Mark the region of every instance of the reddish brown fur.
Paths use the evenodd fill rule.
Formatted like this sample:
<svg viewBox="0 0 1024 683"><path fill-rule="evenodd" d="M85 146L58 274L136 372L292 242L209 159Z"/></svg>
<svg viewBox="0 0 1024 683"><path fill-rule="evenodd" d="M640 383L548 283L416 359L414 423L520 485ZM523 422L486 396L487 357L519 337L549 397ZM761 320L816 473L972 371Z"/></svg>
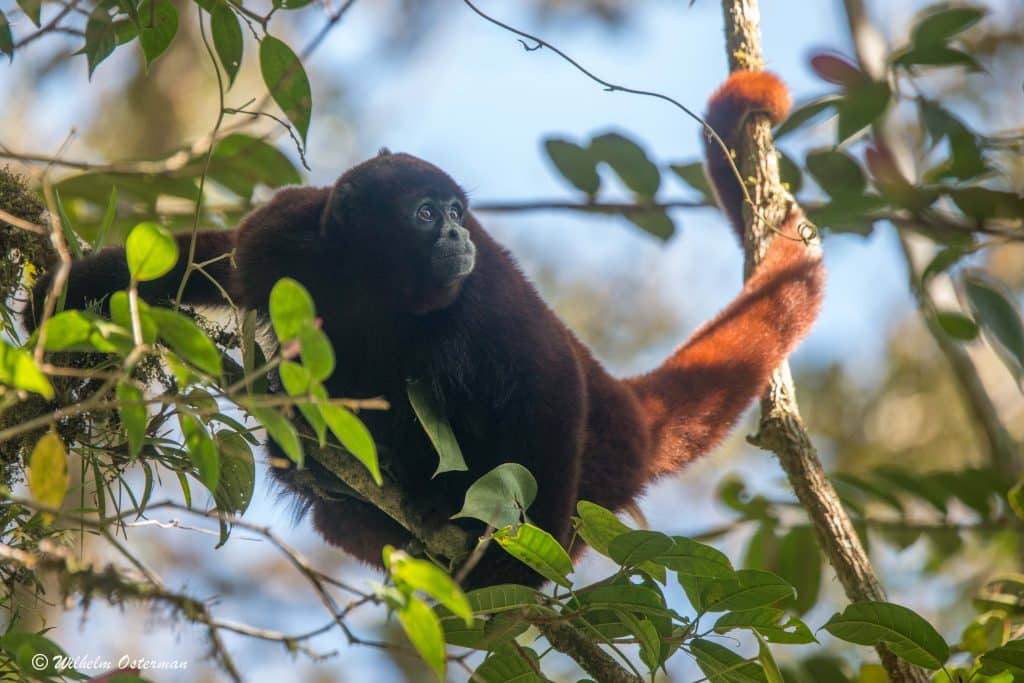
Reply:
<svg viewBox="0 0 1024 683"><path fill-rule="evenodd" d="M659 368L646 375L622 381L612 378L543 302L510 257L467 212L463 223L476 249L476 269L457 284L440 290L423 285L423 266L403 230L402 203L425 192L465 198L460 188L438 168L410 156L385 154L343 174L334 188L295 188L282 191L230 233L200 233L200 261L235 248L235 269L222 260L214 275L240 304L265 312L270 289L279 277L295 277L311 291L339 363L326 385L332 396L385 396L392 410L362 413L391 476L404 488L414 512L441 523L459 510L469 483L502 462L520 462L534 473L540 490L528 516L564 544L570 537L570 517L578 500L590 500L615 510L632 503L654 477L674 470L715 446L764 387L771 372L807 332L819 308L823 278L818 251L780 238L738 297ZM314 524L327 540L378 566L383 544L403 545L413 540L403 528L368 503L345 497L327 502L294 485L286 471L278 476L313 507ZM782 84L765 74L734 75L712 99L708 117L728 143L750 110L767 110L779 115L788 99ZM438 459L405 397L408 377L425 380L451 424L471 469L430 479ZM122 250L107 250L75 264L67 305L74 306L128 284ZM512 581L538 585L542 578L495 547L468 578L469 586ZM735 180L713 147L708 149L710 176L721 198L736 196ZM185 299L201 303L217 303L217 292L193 274ZM155 298L173 297L180 274L148 283L144 295ZM738 203L725 206L742 231ZM792 233L801 216L795 212L784 228ZM475 533L482 525L459 520ZM315 475L328 476L312 461Z"/></svg>

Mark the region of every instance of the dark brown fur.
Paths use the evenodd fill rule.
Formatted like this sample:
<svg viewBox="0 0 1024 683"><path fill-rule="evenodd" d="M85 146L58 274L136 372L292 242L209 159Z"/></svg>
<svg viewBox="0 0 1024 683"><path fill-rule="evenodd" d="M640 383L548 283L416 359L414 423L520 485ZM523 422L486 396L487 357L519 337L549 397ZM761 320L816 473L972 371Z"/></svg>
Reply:
<svg viewBox="0 0 1024 683"><path fill-rule="evenodd" d="M384 154L347 171L333 188L284 189L231 232L200 232L197 262L236 249L234 269L226 259L212 269L238 304L266 312L269 290L280 277L293 277L310 289L339 362L326 384L332 396L387 398L391 411L362 413L389 472L409 495L414 510L442 522L460 509L467 486L499 463L518 461L532 471L540 489L528 515L564 544L570 537L570 515L581 498L618 510L635 500L654 477L673 471L717 445L751 401L763 391L771 371L809 330L819 306L824 279L817 251L790 240L776 240L770 254L733 303L651 374L621 381L611 377L538 296L511 258L467 212L464 223L477 250L475 270L459 284L440 291L423 285L422 267L402 233L398 207L409 197L433 191L466 199L456 184L438 168L405 154ZM327 540L378 566L383 544L403 545L412 539L398 524L365 502L345 498L337 501L311 500L314 524ZM425 380L448 418L471 468L466 473L447 473L431 480L438 458L406 399L407 379ZM712 101L709 116L728 142L749 111L766 109L776 116L785 88L765 75L754 88L745 77L727 82ZM72 308L128 285L123 250L109 249L75 264L67 302ZM542 578L494 547L468 579L471 586L513 581L537 585ZM722 199L736 197L735 180L711 147L708 167ZM219 293L194 274L184 298L191 303L219 304ZM174 297L180 277L179 271L145 286L143 296L154 299ZM792 216L785 229L794 230L801 216ZM736 222L739 206L729 207Z"/></svg>

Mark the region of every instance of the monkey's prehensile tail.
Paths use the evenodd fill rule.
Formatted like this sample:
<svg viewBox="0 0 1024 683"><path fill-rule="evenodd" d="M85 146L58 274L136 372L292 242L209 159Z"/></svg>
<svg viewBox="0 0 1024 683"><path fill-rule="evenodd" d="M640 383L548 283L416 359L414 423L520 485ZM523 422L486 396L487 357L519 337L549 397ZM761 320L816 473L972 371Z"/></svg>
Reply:
<svg viewBox="0 0 1024 683"><path fill-rule="evenodd" d="M690 460L713 449L726 436L746 408L765 390L772 372L809 331L820 309L825 277L818 244L807 245L800 239L799 228L805 217L795 204L765 256L738 296L716 317L696 331L691 338L658 368L648 374L627 380L644 410L651 437L652 451L649 463L651 476L674 472ZM764 112L777 124L789 112L789 93L778 78L767 72L735 72L710 99L706 121L733 151L748 115ZM722 208L742 238L744 193L726 155L716 141L705 136L707 172Z"/></svg>

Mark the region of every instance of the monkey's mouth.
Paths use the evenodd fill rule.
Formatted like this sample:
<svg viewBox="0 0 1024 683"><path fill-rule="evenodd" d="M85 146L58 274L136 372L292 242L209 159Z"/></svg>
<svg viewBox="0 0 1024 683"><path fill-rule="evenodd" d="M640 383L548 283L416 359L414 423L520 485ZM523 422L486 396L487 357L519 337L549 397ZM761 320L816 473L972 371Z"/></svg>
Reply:
<svg viewBox="0 0 1024 683"><path fill-rule="evenodd" d="M431 264L435 282L442 286L448 286L467 276L474 270L476 250L473 244L468 242L466 247L455 251L444 251L434 254L431 259Z"/></svg>

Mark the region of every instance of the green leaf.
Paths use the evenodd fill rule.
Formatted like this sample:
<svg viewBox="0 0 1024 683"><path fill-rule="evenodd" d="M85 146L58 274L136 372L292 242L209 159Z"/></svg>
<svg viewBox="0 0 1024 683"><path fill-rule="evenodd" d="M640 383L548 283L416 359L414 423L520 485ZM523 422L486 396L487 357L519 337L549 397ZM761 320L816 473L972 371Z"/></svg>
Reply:
<svg viewBox="0 0 1024 683"><path fill-rule="evenodd" d="M382 485L382 478L379 465L377 449L372 436L361 420L350 411L341 406L328 403L319 404L321 413L329 428L339 442L358 460L367 468L378 485Z"/></svg>
<svg viewBox="0 0 1024 683"><path fill-rule="evenodd" d="M421 591L443 605L454 614L462 618L468 627L473 623L473 610L464 593L449 575L427 560L415 559L402 551L394 550L390 545L384 548L384 561L397 585L408 589Z"/></svg>
<svg viewBox="0 0 1024 683"><path fill-rule="evenodd" d="M125 381L117 383L116 394L120 419L127 436L130 456L135 459L141 450L145 436L148 414L142 393L139 389Z"/></svg>
<svg viewBox="0 0 1024 683"><path fill-rule="evenodd" d="M764 671L766 679L769 683L786 683L775 659L767 642L762 636L757 638L759 647L758 656L758 660Z"/></svg>
<svg viewBox="0 0 1024 683"><path fill-rule="evenodd" d="M216 493L219 484L220 472L220 459L218 451L213 441L201 423L192 415L185 413L178 413L179 421L185 440L186 447L199 479L211 493Z"/></svg>
<svg viewBox="0 0 1024 683"><path fill-rule="evenodd" d="M128 293L123 290L112 293L109 301L110 317L113 322L127 331L132 329L132 319ZM138 313L143 343L150 344L154 343L158 335L157 323L151 313L151 308L141 298L138 302Z"/></svg>
<svg viewBox="0 0 1024 683"><path fill-rule="evenodd" d="M966 341L970 341L976 338L978 334L978 327L973 321L958 312L950 311L939 311L935 313L935 320L946 334L955 339Z"/></svg>
<svg viewBox="0 0 1024 683"><path fill-rule="evenodd" d="M55 315L47 321L45 327L46 333L44 345L45 350L50 351L66 350L88 344L89 339L94 330L93 322L83 311L73 310L68 310Z"/></svg>
<svg viewBox="0 0 1024 683"><path fill-rule="evenodd" d="M439 681L443 681L446 667L445 651L443 630L435 613L425 602L414 596L408 596L406 603L395 612L407 636L425 662L435 673Z"/></svg>
<svg viewBox="0 0 1024 683"><path fill-rule="evenodd" d="M17 4L37 28L41 26L41 12L42 0L17 0Z"/></svg>
<svg viewBox="0 0 1024 683"><path fill-rule="evenodd" d="M655 616L671 616L672 612L667 609L663 596L656 590L650 586L626 583L622 584L600 585L579 591L576 595L581 605L591 610L614 610L632 613L647 614Z"/></svg>
<svg viewBox="0 0 1024 683"><path fill-rule="evenodd" d="M8 55L10 61L13 61L14 47L13 39L9 22L5 14L0 10L0 53Z"/></svg>
<svg viewBox="0 0 1024 683"><path fill-rule="evenodd" d="M247 509L253 497L255 478L255 464L251 449L246 441L238 432L223 429L215 432L214 441L220 456L220 469L219 484L214 496L218 509L231 514L243 514Z"/></svg>
<svg viewBox="0 0 1024 683"><path fill-rule="evenodd" d="M1013 640L982 655L980 659L981 667L980 672L985 675L994 676L1006 672L1012 673L1015 677L1024 675L1024 640Z"/></svg>
<svg viewBox="0 0 1024 683"><path fill-rule="evenodd" d="M522 652L508 649L492 654L480 664L473 673L472 680L482 683L543 683L547 680L536 673L538 664L525 659L531 651L527 648L521 648Z"/></svg>
<svg viewBox="0 0 1024 683"><path fill-rule="evenodd" d="M517 523L535 499L537 492L537 482L527 468L517 463L505 463L496 467L476 480L467 490L463 508L451 518L476 518L496 528L500 528Z"/></svg>
<svg viewBox="0 0 1024 683"><path fill-rule="evenodd" d="M571 583L566 577L573 569L571 559L566 551L551 534L544 530L529 524L521 524L514 532L507 528L499 529L492 538L507 552L529 566L542 576L564 587L571 587Z"/></svg>
<svg viewBox="0 0 1024 683"><path fill-rule="evenodd" d="M305 397L311 394L313 390L313 383L307 370L299 364L289 361L283 361L279 367L279 376L287 394L294 397ZM322 413L320 406L309 402L301 402L296 405L309 424L313 428L321 448L326 442L327 425ZM321 392L325 397L327 392ZM323 389L318 384L318 389Z"/></svg>
<svg viewBox="0 0 1024 683"><path fill-rule="evenodd" d="M608 556L623 567L633 567L645 561L658 559L675 545L673 540L665 534L646 530L628 531L616 537L608 545Z"/></svg>
<svg viewBox="0 0 1024 683"><path fill-rule="evenodd" d="M236 194L250 200L257 185L262 184L272 188L302 183L302 178L295 166L282 152L272 145L261 139L239 133L233 133L219 141L210 160L209 177ZM201 170L202 160L196 158L195 169Z"/></svg>
<svg viewBox="0 0 1024 683"><path fill-rule="evenodd" d="M628 220L648 233L665 241L674 235L675 229L675 225L664 209L651 209L643 211L630 211L624 214Z"/></svg>
<svg viewBox="0 0 1024 683"><path fill-rule="evenodd" d="M289 10L299 9L306 6L314 0L273 0L274 7Z"/></svg>
<svg viewBox="0 0 1024 683"><path fill-rule="evenodd" d="M210 375L219 377L222 373L221 356L216 346L191 319L179 313L164 308L151 308L149 312L157 324L160 336L177 354L200 370Z"/></svg>
<svg viewBox="0 0 1024 683"><path fill-rule="evenodd" d="M69 485L69 477L67 469L67 454L63 443L56 433L48 432L37 441L30 455L27 476L30 491L34 500L43 505L52 508L59 508L63 502ZM45 516L52 521L52 515Z"/></svg>
<svg viewBox="0 0 1024 683"><path fill-rule="evenodd" d="M611 512L602 507L587 501L578 501L577 506L577 512L579 516L573 520L576 531L585 542L601 554L608 556L608 546L614 538L631 530ZM664 567L653 562L644 562L638 567L664 585L666 581L666 573Z"/></svg>
<svg viewBox="0 0 1024 683"><path fill-rule="evenodd" d="M809 611L817 603L822 577L822 558L813 533L809 526L798 526L790 529L780 541L778 557L774 568L777 574L795 587L797 595L790 604L797 614L802 615Z"/></svg>
<svg viewBox="0 0 1024 683"><path fill-rule="evenodd" d="M103 4L97 4L88 17L85 30L85 43L84 51L87 57L88 65L88 74L90 79L97 66L111 54L117 45L117 33L112 19Z"/></svg>
<svg viewBox="0 0 1024 683"><path fill-rule="evenodd" d="M304 461L303 453L298 435L294 427L289 420L272 408L266 408L248 407L249 411L266 429L270 436L292 461L301 467Z"/></svg>
<svg viewBox="0 0 1024 683"><path fill-rule="evenodd" d="M642 197L653 198L660 186L661 178L659 169L648 157L645 151L635 142L618 133L606 133L592 139L589 146L590 157L609 164L616 173L633 192Z"/></svg>
<svg viewBox="0 0 1024 683"><path fill-rule="evenodd" d="M837 107L839 115L837 144L842 144L865 128L873 123L887 110L891 97L891 93L888 83L883 81L874 82L870 81L847 89L842 100Z"/></svg>
<svg viewBox="0 0 1024 683"><path fill-rule="evenodd" d="M724 579L736 579L736 574L727 556L723 553L712 547L681 536L673 536L673 547L663 553L656 561L681 575L700 577Z"/></svg>
<svg viewBox="0 0 1024 683"><path fill-rule="evenodd" d="M734 629L745 629L754 630L770 642L798 644L817 642L807 625L796 617L792 617L782 625L777 622L784 616L784 610L773 608L757 608L755 609L729 612L720 617L715 624L714 629L717 633L725 633Z"/></svg>
<svg viewBox="0 0 1024 683"><path fill-rule="evenodd" d="M315 316L315 309L313 301L305 288L293 278L281 278L272 288L269 299L269 310L272 324L278 340L283 343L296 337L304 325L313 323Z"/></svg>
<svg viewBox="0 0 1024 683"><path fill-rule="evenodd" d="M300 325L298 335L301 356L303 365L314 381L324 381L332 374L335 368L335 358L332 346L326 334L309 322Z"/></svg>
<svg viewBox="0 0 1024 683"><path fill-rule="evenodd" d="M468 468L458 443L447 418L442 412L439 404L432 392L428 382L421 380L407 382L407 393L411 406L439 456L439 465L432 477L450 471L467 471Z"/></svg>
<svg viewBox="0 0 1024 683"><path fill-rule="evenodd" d="M0 338L0 383L20 389L36 393L49 400L53 399L55 394L52 385L35 363L31 354L24 350L12 347Z"/></svg>
<svg viewBox="0 0 1024 683"><path fill-rule="evenodd" d="M717 643L703 639L697 638L688 643L689 648L701 670L705 675L710 683L768 683L763 669L756 663L748 661L732 651Z"/></svg>
<svg viewBox="0 0 1024 683"><path fill-rule="evenodd" d="M142 0L139 9L141 24L139 39L145 57L147 70L154 61L165 52L172 42L178 30L178 14L172 3L168 0Z"/></svg>
<svg viewBox="0 0 1024 683"><path fill-rule="evenodd" d="M617 615L623 623L635 637L640 647L640 658L650 672L654 672L663 663L661 638L654 624L648 618L640 618L628 612L617 611Z"/></svg>
<svg viewBox="0 0 1024 683"><path fill-rule="evenodd" d="M979 271L965 273L963 280L968 301L974 317L980 324L989 340L997 350L1002 350L1001 357L1014 374L1019 378L1024 368L1024 325L1010 295L1003 293L1004 285Z"/></svg>
<svg viewBox="0 0 1024 683"><path fill-rule="evenodd" d="M707 593L706 606L708 611L717 612L752 609L770 605L782 599L794 597L795 592L792 586L780 577L770 572L758 570L738 570L736 581L718 580Z"/></svg>
<svg viewBox="0 0 1024 683"><path fill-rule="evenodd" d="M923 271L921 277L922 284L929 282L932 278L939 274L944 272L957 263L966 254L963 250L956 247L947 247L936 254Z"/></svg>
<svg viewBox="0 0 1024 683"><path fill-rule="evenodd" d="M226 0L216 0L211 13L211 29L215 50L228 77L229 88L233 83L239 70L242 61L244 42L240 22Z"/></svg>
<svg viewBox="0 0 1024 683"><path fill-rule="evenodd" d="M268 35L262 39L260 46L260 64L264 81L272 97L294 126L305 146L310 121L312 100L309 80L298 56L283 41Z"/></svg>
<svg viewBox="0 0 1024 683"><path fill-rule="evenodd" d="M840 614L836 614L822 627L834 636L844 641L871 646L883 641L894 654L914 664L930 669L939 669L950 656L948 645L929 623L910 609L895 604L882 602L861 602L851 604Z"/></svg>
<svg viewBox="0 0 1024 683"><path fill-rule="evenodd" d="M834 198L857 197L863 195L866 188L866 178L857 161L850 155L844 151L838 150L820 150L809 153L806 158L806 165L808 170L824 191Z"/></svg>
<svg viewBox="0 0 1024 683"><path fill-rule="evenodd" d="M777 140L802 126L830 108L837 107L842 103L843 99L841 95L828 95L804 104L794 109L789 115L786 120L781 123L774 133L774 138Z"/></svg>
<svg viewBox="0 0 1024 683"><path fill-rule="evenodd" d="M177 242L168 230L155 223L145 222L134 226L125 243L126 255L130 274L136 281L147 281L156 279L168 273L178 261L179 251Z"/></svg>
<svg viewBox="0 0 1024 683"><path fill-rule="evenodd" d="M951 7L930 13L917 23L912 32L912 44L919 46L944 44L956 35L964 31L982 19L986 15L987 10L975 7Z"/></svg>
<svg viewBox="0 0 1024 683"><path fill-rule="evenodd" d="M578 189L590 196L595 196L600 187L600 178L596 170L597 161L590 151L566 140L554 138L544 140L544 146L548 157L562 176Z"/></svg>
<svg viewBox="0 0 1024 683"><path fill-rule="evenodd" d="M702 162L693 162L686 164L674 164L670 165L670 169L684 182L702 195L705 200L712 204L716 202L712 188L704 172L704 166Z"/></svg>
<svg viewBox="0 0 1024 683"><path fill-rule="evenodd" d="M71 658L54 642L39 634L19 631L8 631L0 640L0 649L13 656L21 672L31 672L33 681L44 681L48 683L56 676L81 679L73 667Z"/></svg>
<svg viewBox="0 0 1024 683"><path fill-rule="evenodd" d="M1021 218L1024 214L1024 199L1015 193L995 190L983 187L974 186L957 188L946 192L962 212L968 216L983 221L991 219L1005 219L1012 220Z"/></svg>
<svg viewBox="0 0 1024 683"><path fill-rule="evenodd" d="M1024 519L1024 479L1022 479L1009 490L1007 494L1007 500L1010 507L1019 519Z"/></svg>
<svg viewBox="0 0 1024 683"><path fill-rule="evenodd" d="M538 598L540 594L534 589L515 584L500 584L470 591L466 595L474 613L478 615L493 614L515 609L537 605Z"/></svg>

